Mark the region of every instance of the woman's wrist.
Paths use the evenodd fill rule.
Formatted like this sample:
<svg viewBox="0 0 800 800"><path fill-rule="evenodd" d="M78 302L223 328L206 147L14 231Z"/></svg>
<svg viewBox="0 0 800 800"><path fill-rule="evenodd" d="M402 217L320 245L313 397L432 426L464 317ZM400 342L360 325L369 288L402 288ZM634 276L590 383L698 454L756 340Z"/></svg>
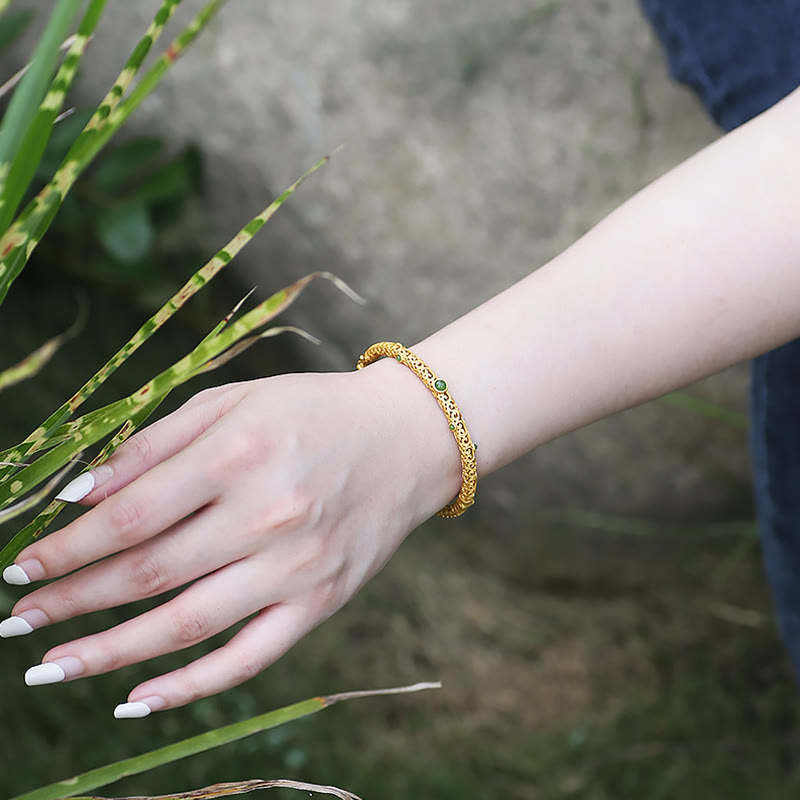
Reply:
<svg viewBox="0 0 800 800"><path fill-rule="evenodd" d="M377 419L376 446L392 463L394 477L409 495L409 501L419 505L418 524L434 514L458 494L461 486L461 457L446 417L430 392L418 377L407 368L391 359L384 358L352 374L360 396L369 398L371 412Z"/></svg>

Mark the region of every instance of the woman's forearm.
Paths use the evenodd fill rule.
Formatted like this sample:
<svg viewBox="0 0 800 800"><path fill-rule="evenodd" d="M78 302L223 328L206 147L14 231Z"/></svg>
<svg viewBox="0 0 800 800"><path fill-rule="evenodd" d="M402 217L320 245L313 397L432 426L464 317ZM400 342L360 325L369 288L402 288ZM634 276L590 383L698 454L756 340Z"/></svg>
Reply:
<svg viewBox="0 0 800 800"><path fill-rule="evenodd" d="M487 474L538 445L595 420L650 399L800 336L800 97L800 89L772 110L712 145L635 196L553 261L413 348L436 372L446 377L478 446L479 473ZM386 366L381 380L399 381L395 392L405 397L416 388L395 364L391 374ZM450 445L446 462L450 488L458 485L458 452ZM409 414L435 413L435 406L420 406L418 397L409 408Z"/></svg>

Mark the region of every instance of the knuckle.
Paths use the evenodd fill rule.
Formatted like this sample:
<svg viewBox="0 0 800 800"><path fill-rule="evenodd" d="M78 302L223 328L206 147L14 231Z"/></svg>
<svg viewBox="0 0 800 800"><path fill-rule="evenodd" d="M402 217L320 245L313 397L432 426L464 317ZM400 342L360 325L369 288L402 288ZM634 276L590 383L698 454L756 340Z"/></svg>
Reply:
<svg viewBox="0 0 800 800"><path fill-rule="evenodd" d="M295 568L300 573L311 571L319 573L321 569L324 573L328 571L326 567L329 556L325 544L321 538L317 536L304 536L297 544Z"/></svg>
<svg viewBox="0 0 800 800"><path fill-rule="evenodd" d="M73 591L61 589L58 594L54 599L53 607L58 609L58 617L61 619L72 619L84 613L86 609L84 603L79 596ZM52 612L49 616L53 618Z"/></svg>
<svg viewBox="0 0 800 800"><path fill-rule="evenodd" d="M220 454L220 464L224 468L248 469L255 466L263 456L263 451L259 444L259 439L243 426L227 436Z"/></svg>
<svg viewBox="0 0 800 800"><path fill-rule="evenodd" d="M319 503L308 493L301 489L295 489L286 493L281 497L276 499L271 506L271 523L273 528L281 528L296 529L302 527L311 527L319 520L320 514ZM320 545L322 543L317 537L308 537Z"/></svg>
<svg viewBox="0 0 800 800"><path fill-rule="evenodd" d="M347 594L342 585L338 580L332 578L322 582L316 591L312 610L315 619L320 622L330 617L345 604L347 598Z"/></svg>
<svg viewBox="0 0 800 800"><path fill-rule="evenodd" d="M129 579L137 595L141 598L147 598L162 592L166 587L166 575L159 561L150 555L143 555L135 560L130 570Z"/></svg>
<svg viewBox="0 0 800 800"><path fill-rule="evenodd" d="M172 627L174 636L177 642L184 645L192 644L206 639L210 633L210 625L208 619L203 614L196 611L189 612L180 612L175 614L172 620Z"/></svg>
<svg viewBox="0 0 800 800"><path fill-rule="evenodd" d="M208 693L203 686L198 680L192 665L185 667L178 672L178 676L180 681L180 694L183 704L194 702L205 697Z"/></svg>
<svg viewBox="0 0 800 800"><path fill-rule="evenodd" d="M261 673L264 668L264 665L261 660L256 654L246 653L236 660L235 664L233 677L237 685L252 679Z"/></svg>
<svg viewBox="0 0 800 800"><path fill-rule="evenodd" d="M138 462L149 462L152 456L153 450L153 446L148 432L139 432L130 438L126 444L125 448L127 453Z"/></svg>
<svg viewBox="0 0 800 800"><path fill-rule="evenodd" d="M86 610L85 605L73 591L61 587L57 581L37 596L29 595L24 610L31 608L36 608L45 615L50 624L67 620L82 615ZM22 613L23 607L15 607L14 614Z"/></svg>
<svg viewBox="0 0 800 800"><path fill-rule="evenodd" d="M102 647L95 650L94 657L90 659L93 667L92 671L96 674L114 671L126 666L130 663L131 659L126 656L123 651L116 647L107 640L105 640Z"/></svg>
<svg viewBox="0 0 800 800"><path fill-rule="evenodd" d="M109 511L109 522L111 529L124 538L132 537L137 531L142 522L143 516L143 510L141 504L122 498L115 498L110 510Z"/></svg>

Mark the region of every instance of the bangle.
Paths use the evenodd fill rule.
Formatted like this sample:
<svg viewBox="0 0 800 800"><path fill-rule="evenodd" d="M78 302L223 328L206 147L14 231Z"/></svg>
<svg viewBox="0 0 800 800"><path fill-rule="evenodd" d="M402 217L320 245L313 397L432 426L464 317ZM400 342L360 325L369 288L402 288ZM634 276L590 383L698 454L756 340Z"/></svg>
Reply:
<svg viewBox="0 0 800 800"><path fill-rule="evenodd" d="M477 446L473 442L457 404L447 390L447 382L439 377L415 354L398 342L381 342L373 345L359 358L356 369L361 369L382 357L391 357L403 364L416 374L432 393L448 419L449 425L459 449L462 463L462 486L456 499L438 512L439 516L450 518L458 516L474 503L477 483L477 465L476 454Z"/></svg>

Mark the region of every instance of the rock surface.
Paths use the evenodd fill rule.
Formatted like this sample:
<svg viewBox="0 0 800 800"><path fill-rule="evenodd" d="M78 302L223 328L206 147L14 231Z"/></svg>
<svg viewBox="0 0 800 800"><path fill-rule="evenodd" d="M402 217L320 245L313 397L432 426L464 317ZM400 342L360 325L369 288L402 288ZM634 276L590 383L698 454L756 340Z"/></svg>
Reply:
<svg viewBox="0 0 800 800"><path fill-rule="evenodd" d="M661 54L635 2L618 0L572 3L561 0L507 0L501 4L466 0L351 0L284 3L240 0L229 5L133 120L133 128L200 142L209 164L210 249L324 154L345 143L333 161L292 199L237 266L244 285L257 282L263 295L313 269L330 269L370 299L367 309L358 308L325 287L315 287L292 313L293 320L322 338L324 347L304 357L311 368L348 369L365 346L380 338L413 342L470 309L555 255L635 191L717 136L691 95L669 82ZM744 435L685 412L652 403L557 441L483 483L478 513L507 524L524 521L538 507L565 506L613 513L707 517L746 510L748 472ZM95 40L81 82L83 95L100 97L158 5L157 0L116 1ZM734 407L744 407L745 369L738 369L703 384L699 391ZM169 30L174 33L202 4L185 0Z"/></svg>

